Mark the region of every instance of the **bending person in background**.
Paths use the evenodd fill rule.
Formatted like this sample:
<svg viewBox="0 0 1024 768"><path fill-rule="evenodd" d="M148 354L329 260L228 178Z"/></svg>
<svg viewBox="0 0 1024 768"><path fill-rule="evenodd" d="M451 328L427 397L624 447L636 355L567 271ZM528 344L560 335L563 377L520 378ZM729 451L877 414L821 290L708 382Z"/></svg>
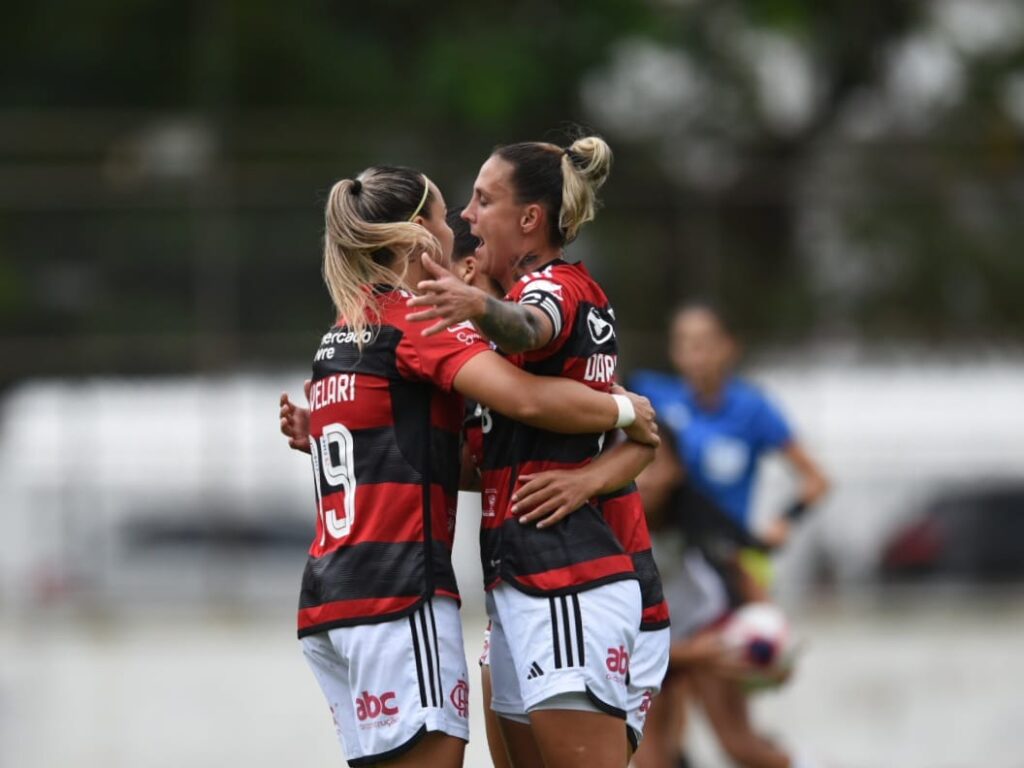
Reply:
<svg viewBox="0 0 1024 768"><path fill-rule="evenodd" d="M533 377L495 354L469 326L454 327L427 338L408 324L406 302L425 275L420 254L426 253L447 266L453 240L440 190L424 175L404 168L375 167L333 186L325 210L324 276L337 313L337 322L323 337L314 359L308 413L281 396L281 427L296 448L299 429L306 428L313 469L318 524L303 577L298 622L303 651L329 703L349 764L460 766L468 734L467 675L451 554L459 464L459 433L463 416L461 394L534 427L584 434L626 425L632 436L657 444L652 411L644 398L602 393L567 379Z"/></svg>
<svg viewBox="0 0 1024 768"><path fill-rule="evenodd" d="M734 761L748 768L789 768L796 765L791 756L753 731L739 669L734 669L725 657L716 630L730 610L746 602L766 599L768 588L763 551L784 545L795 522L827 492L827 480L796 438L782 415L757 389L733 375L739 347L718 313L708 305L690 304L677 311L670 328L670 357L677 375L638 371L630 383L649 397L667 426L672 441L659 448L655 462L639 480L651 513L661 513L660 527L682 536L682 547L664 546L657 548L670 606L688 604L687 621L674 623L670 681L652 707L649 721L650 741L659 745L658 754L639 755L644 768L673 765L681 738L683 696L689 691L706 712L721 745ZM751 526L751 497L761 456L779 450L799 476L799 493L791 506L762 533Z"/></svg>
<svg viewBox="0 0 1024 768"><path fill-rule="evenodd" d="M650 664L638 664L635 649L640 622L650 619L652 631L663 629L668 620L638 498L626 487L651 457L641 446L625 445L595 460L605 436L575 440L517 427L499 416L487 417L484 439L484 514L481 538L492 628L490 652L494 687L493 702L514 766L622 766L628 758L623 736L634 733L614 719L629 720L632 709L645 713L643 693L634 707L630 679L652 678L647 692L659 686L667 656L667 643L652 643ZM580 264L563 261L563 250L594 215L597 191L610 169L611 151L602 139L587 136L567 148L532 141L498 148L481 168L464 216L483 242L488 272L509 292L505 303L474 290L428 264L437 279L420 284L424 294L409 303L432 308L410 317L438 321L423 332L428 334L469 319L506 353L529 370L555 373L607 392L613 386L617 356L615 317L604 293ZM562 493L561 479L588 491ZM591 498L614 492L597 505ZM632 580L642 581L640 594Z"/></svg>

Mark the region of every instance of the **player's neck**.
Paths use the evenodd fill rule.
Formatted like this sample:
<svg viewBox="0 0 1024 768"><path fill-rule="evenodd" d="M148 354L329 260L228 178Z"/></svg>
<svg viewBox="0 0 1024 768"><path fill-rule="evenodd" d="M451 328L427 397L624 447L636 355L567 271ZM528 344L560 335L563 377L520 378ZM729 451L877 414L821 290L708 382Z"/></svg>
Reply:
<svg viewBox="0 0 1024 768"><path fill-rule="evenodd" d="M513 282L525 275L542 270L552 263L562 258L564 254L560 247L544 246L527 249L516 263L512 271Z"/></svg>

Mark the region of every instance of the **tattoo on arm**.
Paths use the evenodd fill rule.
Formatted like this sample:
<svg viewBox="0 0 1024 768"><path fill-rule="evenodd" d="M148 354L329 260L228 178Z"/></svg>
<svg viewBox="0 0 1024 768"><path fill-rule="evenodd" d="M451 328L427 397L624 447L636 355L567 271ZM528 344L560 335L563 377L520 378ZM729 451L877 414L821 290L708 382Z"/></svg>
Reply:
<svg viewBox="0 0 1024 768"><path fill-rule="evenodd" d="M505 352L511 354L535 349L542 345L542 330L540 322L534 313L526 307L510 302L503 301L492 297L487 297L485 314L476 321L478 328Z"/></svg>

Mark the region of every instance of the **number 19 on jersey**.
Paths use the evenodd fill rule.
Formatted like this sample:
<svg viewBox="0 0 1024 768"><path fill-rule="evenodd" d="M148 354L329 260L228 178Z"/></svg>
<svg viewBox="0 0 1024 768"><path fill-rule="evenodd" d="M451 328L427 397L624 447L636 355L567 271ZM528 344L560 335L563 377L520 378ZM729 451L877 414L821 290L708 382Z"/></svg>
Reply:
<svg viewBox="0 0 1024 768"><path fill-rule="evenodd" d="M340 423L324 425L319 441L311 435L309 439L318 512L322 525L320 545L324 546L328 534L335 539L341 539L349 534L354 523L355 509L356 480L354 474L354 439L350 431ZM323 484L342 492L344 496L343 507L340 516L337 507L326 505L322 491Z"/></svg>

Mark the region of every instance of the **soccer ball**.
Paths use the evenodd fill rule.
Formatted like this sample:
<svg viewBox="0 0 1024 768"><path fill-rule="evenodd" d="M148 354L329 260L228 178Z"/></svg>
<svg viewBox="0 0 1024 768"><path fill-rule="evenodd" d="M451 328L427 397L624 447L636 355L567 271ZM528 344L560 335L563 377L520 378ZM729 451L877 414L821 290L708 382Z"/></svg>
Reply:
<svg viewBox="0 0 1024 768"><path fill-rule="evenodd" d="M749 688L761 688L777 686L787 679L795 661L796 647L787 619L781 609L772 603L760 602L743 605L727 621L721 632L721 637L726 647L735 660L750 666L750 672L744 682Z"/></svg>

